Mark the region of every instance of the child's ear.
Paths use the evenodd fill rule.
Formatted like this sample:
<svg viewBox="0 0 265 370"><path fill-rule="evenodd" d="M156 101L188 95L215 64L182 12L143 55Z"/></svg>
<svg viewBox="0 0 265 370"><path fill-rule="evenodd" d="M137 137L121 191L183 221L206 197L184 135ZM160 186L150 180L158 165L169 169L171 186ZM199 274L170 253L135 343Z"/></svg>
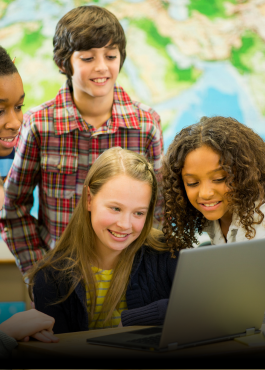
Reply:
<svg viewBox="0 0 265 370"><path fill-rule="evenodd" d="M59 72L62 74L66 74L65 68L62 66L59 67Z"/></svg>
<svg viewBox="0 0 265 370"><path fill-rule="evenodd" d="M89 186L87 186L87 210L90 211L91 211L91 201L92 199Z"/></svg>

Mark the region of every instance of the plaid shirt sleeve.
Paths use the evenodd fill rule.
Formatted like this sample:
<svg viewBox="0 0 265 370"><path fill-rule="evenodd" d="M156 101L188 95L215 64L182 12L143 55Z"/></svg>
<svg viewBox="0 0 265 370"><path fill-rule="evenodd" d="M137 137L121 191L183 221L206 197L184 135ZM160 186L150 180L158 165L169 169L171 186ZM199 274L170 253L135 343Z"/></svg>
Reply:
<svg viewBox="0 0 265 370"><path fill-rule="evenodd" d="M162 134L161 121L160 117L156 111L142 103L133 100L133 103L138 109L139 120L143 125L146 120L146 116L148 115L150 119L148 121L152 122L151 126L145 127L143 131L147 131L146 155L147 160L152 164L155 172L158 184L158 196L154 216L153 227L161 230L163 225L164 215L164 199L162 193L162 173L161 175L162 160L164 153L163 132Z"/></svg>
<svg viewBox="0 0 265 370"><path fill-rule="evenodd" d="M153 164L153 166L156 176L158 184L158 194L154 217L153 227L161 230L162 228L163 219L164 201L162 193L162 173L161 175L162 160L164 153L163 135L162 133L160 116L153 110L151 109L150 113L152 114L154 124L155 128L153 135L152 140L150 140L150 144L148 147L148 158L149 162Z"/></svg>
<svg viewBox="0 0 265 370"><path fill-rule="evenodd" d="M33 205L33 191L40 178L40 164L37 134L33 132L29 121L24 123L21 132L14 160L5 183L5 205L3 208L0 221L0 226L3 240L5 241L16 260L17 265L23 274L32 266L33 262L42 258L49 248L45 241L41 240L39 236L37 219L30 215L30 211ZM24 115L24 119L28 116Z"/></svg>

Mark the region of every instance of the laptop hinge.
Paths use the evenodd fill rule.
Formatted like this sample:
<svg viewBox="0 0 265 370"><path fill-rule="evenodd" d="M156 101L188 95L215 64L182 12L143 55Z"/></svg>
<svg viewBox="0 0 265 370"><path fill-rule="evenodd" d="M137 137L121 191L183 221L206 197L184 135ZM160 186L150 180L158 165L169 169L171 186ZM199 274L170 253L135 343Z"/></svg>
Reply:
<svg viewBox="0 0 265 370"><path fill-rule="evenodd" d="M246 336L255 334L255 327L251 328L246 329Z"/></svg>
<svg viewBox="0 0 265 370"><path fill-rule="evenodd" d="M178 343L176 342L168 344L168 348L171 350L173 350L177 348L178 347Z"/></svg>

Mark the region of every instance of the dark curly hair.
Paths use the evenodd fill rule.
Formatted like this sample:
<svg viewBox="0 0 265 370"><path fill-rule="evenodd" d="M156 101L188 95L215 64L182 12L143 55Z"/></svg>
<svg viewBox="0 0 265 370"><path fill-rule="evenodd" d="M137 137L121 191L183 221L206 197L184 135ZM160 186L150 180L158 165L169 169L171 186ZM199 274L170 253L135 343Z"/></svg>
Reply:
<svg viewBox="0 0 265 370"><path fill-rule="evenodd" d="M14 73L18 73L18 71L16 67L12 61L9 55L6 50L2 47L0 45L0 77L3 76L10 75Z"/></svg>
<svg viewBox="0 0 265 370"><path fill-rule="evenodd" d="M53 40L53 58L56 64L60 68L64 68L65 72L59 71L63 74L66 74L69 86L72 91L72 82L71 78L72 74L72 69L70 59L74 51L88 50L92 48L100 48L106 46L110 40L111 42L110 46L117 45L120 52L120 68L121 70L126 57L126 39L124 31L121 25L115 15L106 9L98 6L91 5L87 6L81 6L73 9L64 15L59 21L56 27L55 34Z"/></svg>
<svg viewBox="0 0 265 370"><path fill-rule="evenodd" d="M260 224L264 218L264 214L260 211L260 207L265 201L265 141L250 128L240 123L236 119L229 117L216 116L210 118L204 117L197 123L184 128L177 134L169 147L163 162L162 170L163 180L163 194L165 202L165 213L163 230L167 243L170 247L172 252L176 249L192 248L193 243L198 243L195 233L201 234L208 221L201 212L194 208L187 197L181 173L187 154L196 149L206 145L220 155L220 165L228 174L225 183L230 190L226 194L228 202L228 211L237 213L241 224L245 230L247 239L252 239L255 235L253 224ZM253 221L255 212L259 215L259 221ZM255 204L256 200L260 203Z"/></svg>

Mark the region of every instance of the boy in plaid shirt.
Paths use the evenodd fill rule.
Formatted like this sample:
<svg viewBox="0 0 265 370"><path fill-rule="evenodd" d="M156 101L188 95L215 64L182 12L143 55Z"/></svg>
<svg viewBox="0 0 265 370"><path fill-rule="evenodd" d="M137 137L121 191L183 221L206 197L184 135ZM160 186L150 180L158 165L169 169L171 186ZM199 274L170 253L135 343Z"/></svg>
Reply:
<svg viewBox="0 0 265 370"><path fill-rule="evenodd" d="M12 168L6 181L6 197L0 224L3 238L16 259L17 264L23 274L53 246L65 229L81 195L84 180L92 164L100 154L109 148L117 146L137 152L145 156L153 166L158 178L163 152L163 141L159 115L152 109L138 102L132 101L122 87L115 83L126 56L126 41L124 32L117 18L106 9L95 6L81 6L70 11L58 22L53 40L54 48L54 60L61 72L67 76L67 81L55 98L27 112L24 116L24 122ZM37 219L30 215L33 202L33 189L39 185L39 214ZM153 226L160 227L162 220L163 203L160 189Z"/></svg>

